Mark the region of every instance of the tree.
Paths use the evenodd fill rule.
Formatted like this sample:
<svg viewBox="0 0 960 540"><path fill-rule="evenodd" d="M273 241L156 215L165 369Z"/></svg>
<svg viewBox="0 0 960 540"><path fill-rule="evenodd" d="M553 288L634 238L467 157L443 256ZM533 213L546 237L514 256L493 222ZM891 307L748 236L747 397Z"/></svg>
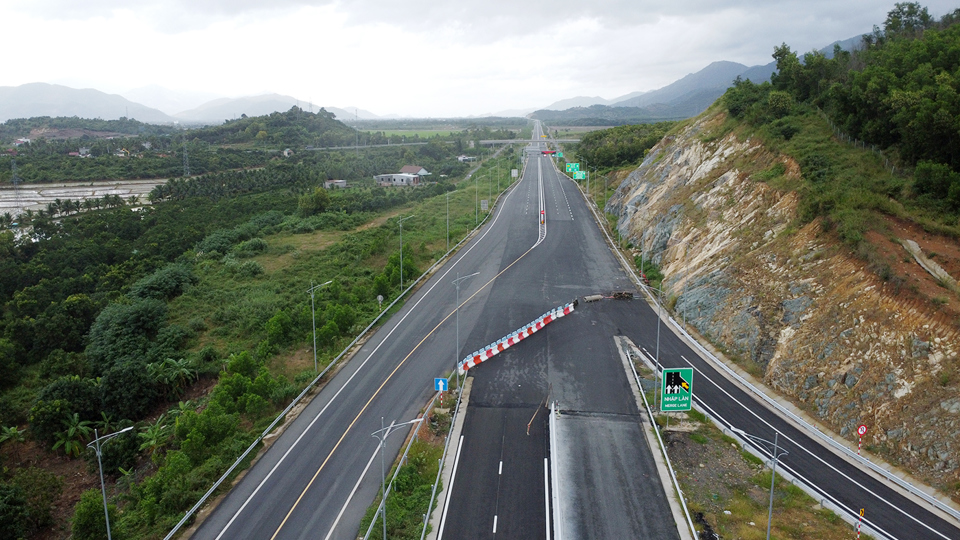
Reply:
<svg viewBox="0 0 960 540"><path fill-rule="evenodd" d="M298 211L302 217L308 217L322 212L330 205L330 196L326 189L322 188L316 188L313 193L301 196L298 201Z"/></svg>
<svg viewBox="0 0 960 540"><path fill-rule="evenodd" d="M912 35L929 28L933 25L933 19L929 14L926 7L921 6L918 2L904 2L900 3L896 3L894 9L889 12L884 23L884 30L888 36L901 35Z"/></svg>
<svg viewBox="0 0 960 540"><path fill-rule="evenodd" d="M101 379L101 384L103 408L114 417L137 420L146 416L159 397L156 383L143 361L129 361L110 368Z"/></svg>

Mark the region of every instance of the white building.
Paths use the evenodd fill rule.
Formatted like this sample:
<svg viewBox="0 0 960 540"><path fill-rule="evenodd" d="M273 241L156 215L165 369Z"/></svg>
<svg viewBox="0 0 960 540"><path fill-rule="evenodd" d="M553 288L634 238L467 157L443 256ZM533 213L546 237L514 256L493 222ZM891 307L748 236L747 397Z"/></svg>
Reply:
<svg viewBox="0 0 960 540"><path fill-rule="evenodd" d="M421 178L419 175L407 173L393 173L373 176L378 186L415 186L420 184Z"/></svg>

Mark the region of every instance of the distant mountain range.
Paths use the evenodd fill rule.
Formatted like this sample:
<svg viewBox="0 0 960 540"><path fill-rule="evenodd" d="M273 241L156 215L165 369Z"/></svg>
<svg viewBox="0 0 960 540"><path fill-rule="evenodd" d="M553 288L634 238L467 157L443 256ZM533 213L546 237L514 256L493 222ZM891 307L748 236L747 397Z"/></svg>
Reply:
<svg viewBox="0 0 960 540"><path fill-rule="evenodd" d="M735 62L717 61L666 86L649 92L637 92L609 100L598 97L577 97L559 101L533 113L529 117L553 123L569 123L573 125L593 125L639 123L652 121L685 119L700 114L725 92L738 76L758 84L770 80L771 75L776 72L776 62L751 67ZM860 45L863 36L858 36L835 42L819 51L832 58L834 45L848 51Z"/></svg>
<svg viewBox="0 0 960 540"><path fill-rule="evenodd" d="M0 87L0 123L12 118L72 116L110 120L126 117L153 124L216 124L245 115L256 116L286 111L296 104L308 111L320 110L317 105L285 95L268 93L262 95L234 98L217 97L208 93L175 91L154 85L130 90L123 95L109 94L93 89L79 89L44 83L32 83L14 87ZM579 96L558 101L539 110L519 109L498 112L494 116L527 116L551 122L591 123L634 123L659 120L687 118L701 113L726 90L737 76L758 83L769 79L775 71L775 63L751 67L735 62L717 61L662 88L646 92L640 91L609 99L598 97ZM395 115L379 116L367 110L325 106L326 110L342 121L399 118ZM861 35L836 42L820 51L831 57L835 44L848 51L861 42Z"/></svg>
<svg viewBox="0 0 960 540"><path fill-rule="evenodd" d="M42 116L56 117L61 116L113 120L121 117L134 118L143 122L160 124L172 123L177 120L157 109L148 107L115 94L109 94L93 89L76 89L64 86L44 83L30 83L14 87L0 87L0 123L12 118L26 118Z"/></svg>
<svg viewBox="0 0 960 540"><path fill-rule="evenodd" d="M281 94L267 94L247 97L210 99L212 94L176 92L156 85L127 91L125 96L109 94L93 89L78 89L46 83L30 83L14 87L0 87L0 123L13 118L50 117L74 117L110 120L126 117L153 124L218 124L244 115L256 116L285 111L298 104L305 110L318 111L320 106ZM363 109L326 107L327 111L336 115L338 119L348 122L353 119L376 119L387 118ZM155 107L147 106L137 100L149 103Z"/></svg>

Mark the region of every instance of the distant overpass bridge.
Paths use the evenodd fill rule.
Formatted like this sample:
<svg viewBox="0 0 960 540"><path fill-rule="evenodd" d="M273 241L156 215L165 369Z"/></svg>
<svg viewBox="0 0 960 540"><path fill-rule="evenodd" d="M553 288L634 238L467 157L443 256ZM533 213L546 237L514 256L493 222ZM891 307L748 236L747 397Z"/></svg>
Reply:
<svg viewBox="0 0 960 540"><path fill-rule="evenodd" d="M497 140L480 140L479 143L483 145L507 144L520 143L528 144L532 141L521 139L499 139ZM580 139L575 139L561 138L553 139L544 138L541 140L545 142L548 141L554 143L576 143L580 142Z"/></svg>

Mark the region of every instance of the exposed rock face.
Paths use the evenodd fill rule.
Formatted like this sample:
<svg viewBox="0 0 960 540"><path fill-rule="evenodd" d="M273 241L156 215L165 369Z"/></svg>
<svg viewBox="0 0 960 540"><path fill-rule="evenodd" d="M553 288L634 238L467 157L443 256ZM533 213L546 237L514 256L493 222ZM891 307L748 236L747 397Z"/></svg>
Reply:
<svg viewBox="0 0 960 540"><path fill-rule="evenodd" d="M849 439L856 439L856 427L863 422L870 427L864 443L942 487L960 479L960 404L956 381L944 383L941 373L957 371L960 339L956 320L940 315L926 303L898 294L815 222L799 227L796 220L798 198L796 192L782 192L750 176L782 162L787 176L798 177L800 168L788 157L774 155L756 141L738 139L735 135L713 136L725 119L722 113L707 114L652 149L640 167L624 180L605 210L619 216L619 232L662 268L665 292L675 298L675 317L684 319L736 361L763 375L765 382Z"/></svg>

